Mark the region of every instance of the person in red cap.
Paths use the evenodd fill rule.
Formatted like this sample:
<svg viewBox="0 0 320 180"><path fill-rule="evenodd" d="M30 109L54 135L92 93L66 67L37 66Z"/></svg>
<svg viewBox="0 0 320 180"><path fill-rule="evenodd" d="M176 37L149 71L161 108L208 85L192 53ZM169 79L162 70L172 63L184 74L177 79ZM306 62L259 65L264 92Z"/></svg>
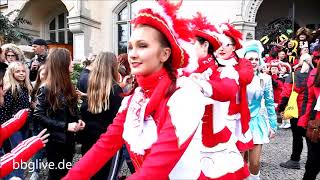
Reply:
<svg viewBox="0 0 320 180"><path fill-rule="evenodd" d="M203 88L204 95L213 99L214 103L206 106L205 113L202 119L202 141L203 147L201 150L201 167L202 173L200 179L243 179L249 176L249 170L235 144L235 138L226 125L226 118L230 101L235 97L239 87L235 79L228 77L221 77L222 74L226 73L227 68L219 67L215 60L214 53L221 45L217 37L218 32L214 25L208 22L207 18L201 15L201 13L197 13L197 15L191 20L190 27L193 31L195 35L195 48L198 59L197 63L198 65L196 69L192 71L191 77ZM187 67L184 71L191 71Z"/></svg>
<svg viewBox="0 0 320 180"><path fill-rule="evenodd" d="M153 2L152 7L140 10L132 22L135 26L128 44L128 54L131 73L135 76L137 83L131 94L123 99L122 104L113 122L96 143L68 173L63 180L76 180L88 179L94 175L116 152L125 143L136 170L128 179L198 179L201 172L200 166L201 128L201 119L204 113L205 105L212 100L204 97L200 87L190 79L184 78L176 82L176 69L186 67L190 56L183 46L189 47L193 46L189 42L191 33L188 29L187 24L183 19L177 19L176 11L181 6L181 2L174 5L164 0Z"/></svg>
<svg viewBox="0 0 320 180"><path fill-rule="evenodd" d="M246 59L238 57L235 51L241 48L242 33L233 28L234 27L227 23L224 23L219 26L221 31L224 34L218 37L222 45L216 52L217 62L226 69L228 69L228 73L225 73L223 76L229 77L235 79L239 85L239 90L234 98L230 102L228 115L227 120L228 126L233 133L238 138L237 145L238 149L242 152L244 152L254 147L251 134L249 127L250 116L250 112L248 106L246 91L246 86L251 83L254 75L254 72L250 61Z"/></svg>

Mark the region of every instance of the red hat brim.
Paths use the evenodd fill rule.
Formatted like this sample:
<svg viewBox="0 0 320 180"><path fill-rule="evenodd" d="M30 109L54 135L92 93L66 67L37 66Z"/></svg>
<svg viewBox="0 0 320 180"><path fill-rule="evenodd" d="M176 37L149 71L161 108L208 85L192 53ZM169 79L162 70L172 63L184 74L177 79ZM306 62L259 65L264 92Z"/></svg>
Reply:
<svg viewBox="0 0 320 180"><path fill-rule="evenodd" d="M172 68L177 69L185 67L188 63L188 55L185 51L178 43L173 33L163 19L159 16L154 14L148 13L144 12L146 13L140 13L133 19L132 23L136 26L140 24L147 25L151 26L159 31L166 37L169 42L171 46Z"/></svg>
<svg viewBox="0 0 320 180"><path fill-rule="evenodd" d="M201 37L205 39L213 46L214 50L220 49L219 48L221 45L219 40L215 37L211 35L210 35L207 33L200 30L194 30L195 37L196 36L197 36Z"/></svg>
<svg viewBox="0 0 320 180"><path fill-rule="evenodd" d="M239 40L235 37L228 31L224 31L224 34L229 37L233 39L235 43L235 49L237 50L242 48L242 46Z"/></svg>

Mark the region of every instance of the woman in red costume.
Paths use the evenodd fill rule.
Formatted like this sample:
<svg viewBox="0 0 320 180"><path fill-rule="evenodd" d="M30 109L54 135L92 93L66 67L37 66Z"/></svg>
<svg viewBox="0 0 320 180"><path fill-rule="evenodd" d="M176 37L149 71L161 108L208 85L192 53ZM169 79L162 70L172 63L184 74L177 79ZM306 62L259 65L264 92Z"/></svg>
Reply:
<svg viewBox="0 0 320 180"><path fill-rule="evenodd" d="M182 88L176 89L176 70L185 66L189 57L180 44L188 44L189 37L192 33L188 32L187 24L181 19L176 19L175 11L180 7L181 3L173 5L164 0L152 3L152 8L141 9L133 21L134 29L128 44L129 50L128 54L131 73L135 75L138 84L131 94L123 99L122 104L113 122L108 128L107 132L103 134L97 142L69 172L63 179L77 180L88 179L96 173L116 152L125 142L136 170L128 179L198 179L201 173L200 164L201 130L200 124L206 104L211 99L206 99L203 95L200 87L191 80L185 80Z"/></svg>
<svg viewBox="0 0 320 180"><path fill-rule="evenodd" d="M197 67L190 76L203 88L204 95L213 99L214 103L206 106L205 114L202 120L202 142L203 146L201 150L201 167L202 173L200 179L243 179L249 176L248 168L235 144L234 137L226 125L226 120L228 113L228 108L231 100L235 97L239 87L235 78L229 77L222 77L221 75L226 73L227 68L219 67L213 54L221 45L217 37L218 33L214 25L207 21L208 20L199 13L192 19L191 28L194 32L196 38L195 45L196 52L198 59L198 65Z"/></svg>
<svg viewBox="0 0 320 180"><path fill-rule="evenodd" d="M220 25L220 31L222 31L223 35L218 37L222 45L216 52L217 61L219 65L227 69L225 74L221 74L221 77L230 77L236 80L239 86L239 90L230 102L228 115L227 120L228 126L232 132L238 139L236 144L241 153L249 149L253 148L253 144L252 137L250 130L249 131L250 112L248 108L248 104L246 92L246 86L252 81L254 74L252 66L250 61L246 59L239 58L235 51L241 48L242 46L240 42L242 39L242 34L229 24L225 23Z"/></svg>

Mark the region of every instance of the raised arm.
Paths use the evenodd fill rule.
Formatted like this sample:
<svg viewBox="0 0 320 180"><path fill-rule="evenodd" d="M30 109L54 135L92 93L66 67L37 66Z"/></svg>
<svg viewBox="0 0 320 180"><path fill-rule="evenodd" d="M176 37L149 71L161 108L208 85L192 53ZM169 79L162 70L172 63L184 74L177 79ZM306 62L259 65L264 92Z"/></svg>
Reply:
<svg viewBox="0 0 320 180"><path fill-rule="evenodd" d="M26 162L37 152L44 147L44 145L40 138L38 136L34 136L25 140L22 142L9 153L6 154L0 158L0 178L2 178L9 174L14 168L18 168L18 164L20 166L22 162Z"/></svg>
<svg viewBox="0 0 320 180"><path fill-rule="evenodd" d="M28 117L28 109L22 109L24 110L20 110L14 117L2 124L1 123L0 134L0 148L2 145L3 141L7 139L8 138L22 127L25 123Z"/></svg>

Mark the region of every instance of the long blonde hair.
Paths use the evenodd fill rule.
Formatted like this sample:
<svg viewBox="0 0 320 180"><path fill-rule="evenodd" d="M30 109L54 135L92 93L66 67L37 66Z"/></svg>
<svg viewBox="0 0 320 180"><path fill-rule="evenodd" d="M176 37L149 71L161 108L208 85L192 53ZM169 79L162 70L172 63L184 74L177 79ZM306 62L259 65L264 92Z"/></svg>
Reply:
<svg viewBox="0 0 320 180"><path fill-rule="evenodd" d="M113 88L113 83L117 82L118 76L118 67L117 60L115 54L108 52L100 52L93 63L93 66L89 76L88 83L87 98L88 96L88 111L94 114L101 113L101 112L109 109L110 103L109 97Z"/></svg>
<svg viewBox="0 0 320 180"><path fill-rule="evenodd" d="M20 92L22 87L23 87L27 88L29 96L33 88L32 87L29 78L29 70L22 62L16 61L15 62L11 62L8 67L4 76L4 90L6 91L10 89L14 98L17 98L19 93ZM17 81L14 76L14 72L16 71L19 66L21 66L25 69L26 73L25 79L23 82L23 83Z"/></svg>

